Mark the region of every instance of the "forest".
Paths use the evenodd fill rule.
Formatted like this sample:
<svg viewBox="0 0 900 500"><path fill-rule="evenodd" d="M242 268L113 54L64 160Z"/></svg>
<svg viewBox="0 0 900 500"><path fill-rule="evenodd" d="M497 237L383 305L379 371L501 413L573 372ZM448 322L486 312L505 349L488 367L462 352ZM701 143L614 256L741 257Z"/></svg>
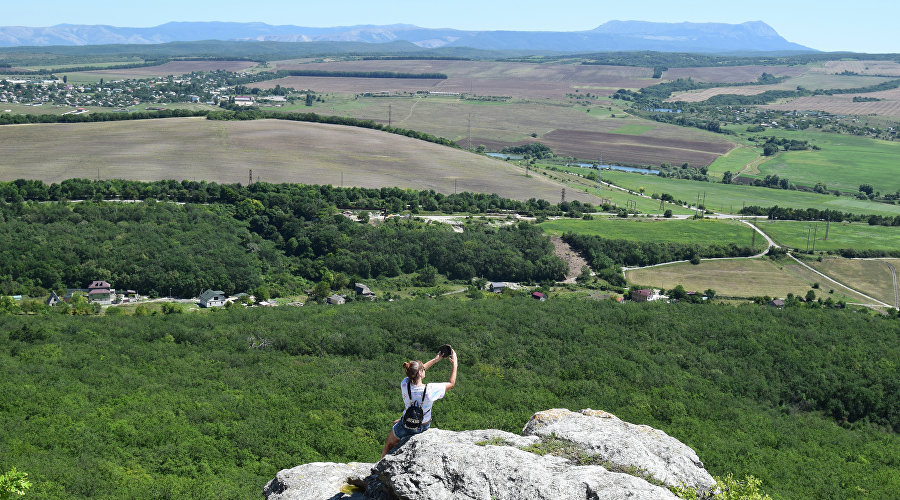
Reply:
<svg viewBox="0 0 900 500"><path fill-rule="evenodd" d="M295 308L215 310L209 313L142 316L0 316L0 429L0 469L28 472L33 498L258 498L263 485L281 469L312 461L376 461L391 423L403 410L398 388L404 360L430 358L440 344L451 342L461 357L457 387L435 407L435 426L453 430L498 428L517 433L534 412L554 407L604 409L627 421L659 428L694 448L712 474L754 475L762 480L762 490L777 499L796 498L889 499L900 489L900 443L895 432L900 422L900 381L897 319L839 310L775 309L753 305L629 304L560 297L544 302L492 295L479 300L415 299L396 302L356 302L337 308L317 305ZM429 381L447 380L449 367L439 364L428 372Z"/></svg>
<svg viewBox="0 0 900 500"><path fill-rule="evenodd" d="M542 282L562 279L567 271L565 263L554 255L552 245L535 224L521 223L500 228L473 222L460 234L447 225L394 217L379 225L368 224L368 216L350 218L337 213L337 207L392 211L427 209L454 212L543 209L561 214L560 208L541 200L522 202L468 193L446 196L432 192L392 188L372 189L258 183L248 186L166 181L154 182L69 180L48 186L39 181L20 181L0 185L0 210L0 235L10 243L0 248L0 293L44 296L51 290L61 292L66 288L82 288L95 279L108 281L123 289L134 289L151 296L169 294L192 298L208 287L229 293L250 292L263 284L276 296L295 294L327 278L330 286L346 286L347 280L393 277L429 268L454 280L470 280L476 277L505 281ZM130 199L145 198L143 203L102 202L114 193ZM155 199L189 202L181 204L159 202ZM96 201L66 202L69 197ZM24 202L28 200L59 200L46 203ZM344 279L334 282L334 273L340 273Z"/></svg>

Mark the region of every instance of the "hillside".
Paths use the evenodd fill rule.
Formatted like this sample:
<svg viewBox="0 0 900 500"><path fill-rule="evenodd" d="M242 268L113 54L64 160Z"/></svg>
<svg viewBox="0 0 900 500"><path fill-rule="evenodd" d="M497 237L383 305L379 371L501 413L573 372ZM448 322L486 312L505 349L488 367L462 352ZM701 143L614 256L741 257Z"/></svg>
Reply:
<svg viewBox="0 0 900 500"><path fill-rule="evenodd" d="M612 302L486 298L478 301L413 300L296 308L254 309L137 317L0 316L0 429L0 469L16 466L29 472L35 498L193 497L254 498L278 470L313 461L376 461L389 425L403 410L396 389L403 359L430 357L439 344L451 342L461 357L459 386L435 407L436 427L448 430L495 428L518 433L525 419L544 407L604 408L626 421L656 427L694 449L711 474L755 475L774 498L890 498L899 487L895 457L900 456L900 441L892 431L898 424L897 321L844 311L800 309L781 311L754 306L618 304ZM446 380L448 367L440 363L428 372L428 381Z"/></svg>
<svg viewBox="0 0 900 500"><path fill-rule="evenodd" d="M255 179L273 183L296 182L377 188L395 187L431 190L441 193L467 192L494 193L506 198L559 200L563 186L541 176L525 177L524 169L465 151L374 130L332 125L275 120L237 121L214 121L201 118L176 118L172 119L95 123L0 126L0 180L29 179L57 182L70 178L90 178L144 180L183 179L224 183L247 182L251 168ZM567 199L598 203L599 199L585 193L569 189Z"/></svg>

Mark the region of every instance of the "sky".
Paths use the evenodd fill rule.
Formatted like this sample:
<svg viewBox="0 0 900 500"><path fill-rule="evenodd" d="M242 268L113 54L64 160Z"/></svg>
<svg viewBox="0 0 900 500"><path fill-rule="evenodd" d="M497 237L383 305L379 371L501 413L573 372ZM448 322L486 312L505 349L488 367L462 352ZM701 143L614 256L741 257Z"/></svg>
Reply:
<svg viewBox="0 0 900 500"><path fill-rule="evenodd" d="M125 27L150 27L172 21L206 21L261 22L271 24L316 27L363 25L410 24L430 28L451 28L467 30L575 31L592 29L610 20L633 20L663 22L710 22L739 23L749 21L764 21L789 41L824 51L846 51L876 53L900 53L900 2L893 0L858 0L854 2L827 0L755 0L751 1L647 0L614 1L602 0L570 0L562 2L523 0L461 0L434 2L404 0L381 2L370 0L332 0L328 1L280 0L251 2L227 0L154 0L150 2L43 0L37 3L5 0L0 25L42 27L64 24L102 24Z"/></svg>

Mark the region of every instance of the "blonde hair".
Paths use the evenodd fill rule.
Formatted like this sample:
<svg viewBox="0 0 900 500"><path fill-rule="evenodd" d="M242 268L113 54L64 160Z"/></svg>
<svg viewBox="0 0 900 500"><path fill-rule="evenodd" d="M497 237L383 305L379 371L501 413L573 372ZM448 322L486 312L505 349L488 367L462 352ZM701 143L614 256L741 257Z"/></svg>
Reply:
<svg viewBox="0 0 900 500"><path fill-rule="evenodd" d="M414 383L418 381L419 377L420 371L424 369L424 364L420 361L414 360L403 363L403 367L405 371L408 378Z"/></svg>

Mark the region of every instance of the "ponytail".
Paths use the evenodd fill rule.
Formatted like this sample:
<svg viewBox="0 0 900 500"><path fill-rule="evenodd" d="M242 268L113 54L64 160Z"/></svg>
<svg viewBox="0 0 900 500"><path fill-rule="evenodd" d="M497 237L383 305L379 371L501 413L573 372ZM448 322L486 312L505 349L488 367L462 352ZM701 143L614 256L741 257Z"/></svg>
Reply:
<svg viewBox="0 0 900 500"><path fill-rule="evenodd" d="M403 363L403 367L407 376L413 383L418 381L419 377L419 372L424 368L424 364L421 361L415 360Z"/></svg>

